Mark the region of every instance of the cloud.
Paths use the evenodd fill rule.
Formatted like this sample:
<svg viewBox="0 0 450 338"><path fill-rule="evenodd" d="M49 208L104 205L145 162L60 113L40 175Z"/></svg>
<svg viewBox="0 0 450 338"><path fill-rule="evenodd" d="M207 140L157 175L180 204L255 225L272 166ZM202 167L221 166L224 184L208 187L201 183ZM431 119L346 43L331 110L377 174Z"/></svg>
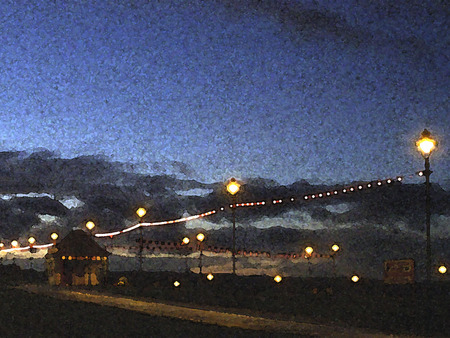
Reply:
<svg viewBox="0 0 450 338"><path fill-rule="evenodd" d="M212 189L208 189L194 188L196 189L183 190L179 190L175 191L176 194L182 196L198 196L203 197L208 195L214 191Z"/></svg>
<svg viewBox="0 0 450 338"><path fill-rule="evenodd" d="M442 215L433 215L431 219L431 234L432 236L436 236L440 238L450 238L450 216Z"/></svg>
<svg viewBox="0 0 450 338"><path fill-rule="evenodd" d="M344 213L352 209L355 205L355 203L342 203L338 204L330 205L325 206L325 209L330 212L335 213L340 213L338 214Z"/></svg>

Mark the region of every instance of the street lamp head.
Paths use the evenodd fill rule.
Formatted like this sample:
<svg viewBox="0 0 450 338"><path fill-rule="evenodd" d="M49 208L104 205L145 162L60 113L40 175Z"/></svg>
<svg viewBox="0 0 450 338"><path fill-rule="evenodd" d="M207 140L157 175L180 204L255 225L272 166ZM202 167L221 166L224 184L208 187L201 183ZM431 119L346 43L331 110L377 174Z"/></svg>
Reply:
<svg viewBox="0 0 450 338"><path fill-rule="evenodd" d="M428 158L433 150L435 149L437 145L437 141L435 140L431 137L431 133L426 129L425 128L421 135L421 139L419 139L416 143L418 150L422 153L423 157Z"/></svg>
<svg viewBox="0 0 450 338"><path fill-rule="evenodd" d="M56 241L58 237L59 237L57 233L53 232L55 233L52 233L50 237L51 237L52 240Z"/></svg>
<svg viewBox="0 0 450 338"><path fill-rule="evenodd" d="M137 215L141 218L145 216L146 212L147 212L145 208L141 207L142 208L137 209L136 214L137 212Z"/></svg>
<svg viewBox="0 0 450 338"><path fill-rule="evenodd" d="M354 274L351 278L351 280L355 283L356 283L360 280L359 276L355 275Z"/></svg>
<svg viewBox="0 0 450 338"><path fill-rule="evenodd" d="M33 245L35 242L36 241L34 237L32 237L32 236L28 238L28 241L30 245Z"/></svg>
<svg viewBox="0 0 450 338"><path fill-rule="evenodd" d="M277 283L280 283L282 281L282 277L279 275L278 275L274 277L274 281Z"/></svg>
<svg viewBox="0 0 450 338"><path fill-rule="evenodd" d="M206 236L202 233L198 233L196 237L199 242L200 242L204 241L205 237Z"/></svg>
<svg viewBox="0 0 450 338"><path fill-rule="evenodd" d="M305 248L305 251L308 256L311 256L312 252L313 254L314 249L311 247L309 246Z"/></svg>
<svg viewBox="0 0 450 338"><path fill-rule="evenodd" d="M331 248L333 252L336 252L340 250L340 248L337 244L333 244Z"/></svg>
<svg viewBox="0 0 450 338"><path fill-rule="evenodd" d="M11 246L14 248L19 247L19 244L17 240L13 240L11 243Z"/></svg>
<svg viewBox="0 0 450 338"><path fill-rule="evenodd" d="M90 231L95 227L95 223L92 221L88 221L85 226L86 226L86 228Z"/></svg>
<svg viewBox="0 0 450 338"><path fill-rule="evenodd" d="M188 237L184 237L182 240L182 244L186 245L189 244L190 240Z"/></svg>
<svg viewBox="0 0 450 338"><path fill-rule="evenodd" d="M447 270L446 266L442 265L438 268L439 273L443 274L442 275L446 273L447 271Z"/></svg>
<svg viewBox="0 0 450 338"><path fill-rule="evenodd" d="M210 282L214 277L215 276L211 273L209 273L206 277Z"/></svg>
<svg viewBox="0 0 450 338"><path fill-rule="evenodd" d="M231 195L235 195L239 190L240 188L240 184L236 182L235 178L231 178L230 181L227 186L227 190Z"/></svg>

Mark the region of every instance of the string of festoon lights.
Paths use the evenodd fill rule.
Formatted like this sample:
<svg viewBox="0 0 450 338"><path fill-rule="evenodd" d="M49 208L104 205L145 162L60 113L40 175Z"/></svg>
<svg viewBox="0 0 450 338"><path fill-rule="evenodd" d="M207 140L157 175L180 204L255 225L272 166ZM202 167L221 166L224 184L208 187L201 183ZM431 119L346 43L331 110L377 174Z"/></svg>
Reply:
<svg viewBox="0 0 450 338"><path fill-rule="evenodd" d="M305 194L301 196L284 198L273 198L268 201L262 201L242 202L228 205L231 208L236 208L262 206L279 205L300 200L307 202L339 196L352 194L359 191L368 190L375 188L387 186L391 186L396 182L403 182L405 175L401 176L396 176L396 178L389 178L381 180L369 181L351 185L346 185L335 189ZM187 222L213 215L225 210L225 207L221 206L218 210L212 210L199 214L181 218L170 220L146 223L139 223L121 230L104 233L97 233L93 235L98 238L110 238L133 231L140 228L148 227L169 225L183 222ZM6 248L0 244L0 250L4 252L19 251L24 251L30 249L31 246ZM41 249L51 247L55 243L48 243L50 244L38 245L33 245L32 248ZM418 175L421 176L421 172L416 172L415 175L407 175L405 176L411 178Z"/></svg>

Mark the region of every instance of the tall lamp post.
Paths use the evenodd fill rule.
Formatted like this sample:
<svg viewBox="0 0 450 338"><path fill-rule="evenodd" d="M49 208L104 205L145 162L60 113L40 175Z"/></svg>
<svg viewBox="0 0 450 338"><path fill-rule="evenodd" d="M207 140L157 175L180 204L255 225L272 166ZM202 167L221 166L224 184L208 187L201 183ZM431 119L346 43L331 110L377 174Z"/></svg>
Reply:
<svg viewBox="0 0 450 338"><path fill-rule="evenodd" d="M182 245L188 245L190 243L190 239L188 237L184 237L182 240L181 246ZM188 259L188 253L186 253L186 261L185 259L186 267L186 272L190 271L189 270Z"/></svg>
<svg viewBox="0 0 450 338"><path fill-rule="evenodd" d="M140 238L139 257L139 271L142 271L143 260L142 256L143 250L143 233L142 226L139 227L140 231ZM139 222L142 223L143 218L146 214L147 212L145 208L141 207L142 208L137 209L136 213L139 217Z"/></svg>
<svg viewBox="0 0 450 338"><path fill-rule="evenodd" d="M53 232L50 237L51 237L51 238L53 242L53 246L57 245L56 244L56 240L58 239L59 235L55 232Z"/></svg>
<svg viewBox="0 0 450 338"><path fill-rule="evenodd" d="M203 248L202 244L205 238L204 234L202 233L198 233L196 237L198 242L199 242L198 246L200 251L199 258L199 274L202 274L202 264Z"/></svg>
<svg viewBox="0 0 450 338"><path fill-rule="evenodd" d="M236 182L235 178L231 178L227 186L227 190L232 196L232 219L233 223L232 232L232 263L233 275L237 274L236 273L236 244L235 246L236 238L235 234L236 230L235 219L236 197L236 193L240 190L240 184Z"/></svg>
<svg viewBox="0 0 450 338"><path fill-rule="evenodd" d="M335 256L340 249L339 245L335 244L333 244L331 248L332 251L331 256L333 263L333 277L336 277L336 265Z"/></svg>
<svg viewBox="0 0 450 338"><path fill-rule="evenodd" d="M307 258L308 262L308 271L310 278L312 273L311 265L311 261L310 261L312 254L314 250L311 246L309 246L305 248L305 253L306 253L305 257Z"/></svg>
<svg viewBox="0 0 450 338"><path fill-rule="evenodd" d="M426 276L428 283L431 278L431 251L430 228L430 220L431 216L430 205L430 176L432 172L430 169L430 163L429 158L432 151L436 148L437 144L436 140L431 137L431 133L425 128L421 135L421 137L416 143L418 148L425 160L425 170L423 173L426 179L426 241Z"/></svg>

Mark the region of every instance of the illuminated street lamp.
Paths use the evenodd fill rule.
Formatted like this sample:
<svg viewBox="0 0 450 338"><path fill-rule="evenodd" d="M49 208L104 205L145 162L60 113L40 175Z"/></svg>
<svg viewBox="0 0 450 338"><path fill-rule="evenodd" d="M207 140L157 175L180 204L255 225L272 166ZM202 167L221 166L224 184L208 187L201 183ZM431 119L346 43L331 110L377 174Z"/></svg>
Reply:
<svg viewBox="0 0 450 338"><path fill-rule="evenodd" d="M331 256L333 264L333 276L336 277L336 264L335 257L337 253L340 249L339 245L335 244L334 243L331 247L332 252L330 256Z"/></svg>
<svg viewBox="0 0 450 338"><path fill-rule="evenodd" d="M199 260L199 274L202 274L202 258L203 254L202 250L203 248L202 244L205 238L205 235L202 233L198 233L196 237L197 241L199 242L198 247L200 251Z"/></svg>
<svg viewBox="0 0 450 338"><path fill-rule="evenodd" d="M207 278L210 282L211 281L214 279L214 275L211 273L210 272L207 276Z"/></svg>
<svg viewBox="0 0 450 338"><path fill-rule="evenodd" d="M140 231L140 237L139 256L139 271L142 271L143 259L142 255L143 253L143 231L142 226L139 227ZM142 223L143 219L147 212L145 208L141 207L137 209L136 214L138 215L139 219L139 223Z"/></svg>
<svg viewBox="0 0 450 338"><path fill-rule="evenodd" d="M354 274L351 278L352 282L356 283L359 282L360 278L359 276L355 275Z"/></svg>
<svg viewBox="0 0 450 338"><path fill-rule="evenodd" d="M416 143L418 149L421 153L425 160L425 170L422 172L426 179L426 241L426 273L427 281L430 281L431 277L431 250L430 227L430 223L431 215L430 206L431 202L430 195L430 176L432 172L430 169L430 165L429 158L432 152L437 146L437 141L432 138L430 132L425 128L421 135L421 137Z"/></svg>
<svg viewBox="0 0 450 338"><path fill-rule="evenodd" d="M276 275L274 278L274 280L276 283L280 283L282 281L282 277L280 275Z"/></svg>
<svg viewBox="0 0 450 338"><path fill-rule="evenodd" d="M310 246L309 246L305 248L305 258L307 258L308 262L308 271L310 277L312 273L311 262L310 260L313 252L315 250Z"/></svg>
<svg viewBox="0 0 450 338"><path fill-rule="evenodd" d="M36 249L34 248L33 247L36 241L36 239L32 236L31 235L28 239L28 241L30 249L29 249L31 254L32 253L36 252Z"/></svg>
<svg viewBox="0 0 450 338"><path fill-rule="evenodd" d="M94 222L92 221L88 221L85 225L88 230L89 230L90 234L92 234L92 231L95 226L96 226Z"/></svg>
<svg viewBox="0 0 450 338"><path fill-rule="evenodd" d="M188 245L190 243L190 239L188 237L184 237L182 240L181 245ZM188 257L186 253L185 266L186 264L186 272L190 271L189 270Z"/></svg>
<svg viewBox="0 0 450 338"><path fill-rule="evenodd" d="M51 237L51 238L53 241L53 245L56 245L56 240L58 239L59 235L55 232L53 232L50 237Z"/></svg>
<svg viewBox="0 0 450 338"><path fill-rule="evenodd" d="M233 275L237 274L236 273L236 234L235 236L236 230L236 219L235 215L236 201L236 195L239 191L240 187L240 183L236 182L235 178L231 178L228 184L227 185L227 191L231 194L232 198L232 219L233 223L232 230L232 263Z"/></svg>
<svg viewBox="0 0 450 338"><path fill-rule="evenodd" d="M136 212L137 214L140 218L140 222L142 222L142 218L144 217L147 212L145 208L142 207L138 209L137 210Z"/></svg>
<svg viewBox="0 0 450 338"><path fill-rule="evenodd" d="M445 265L441 265L440 267L439 265L438 272L443 275L447 273L447 269Z"/></svg>
<svg viewBox="0 0 450 338"><path fill-rule="evenodd" d="M19 246L19 244L17 240L13 240L11 243L12 248L18 248Z"/></svg>

